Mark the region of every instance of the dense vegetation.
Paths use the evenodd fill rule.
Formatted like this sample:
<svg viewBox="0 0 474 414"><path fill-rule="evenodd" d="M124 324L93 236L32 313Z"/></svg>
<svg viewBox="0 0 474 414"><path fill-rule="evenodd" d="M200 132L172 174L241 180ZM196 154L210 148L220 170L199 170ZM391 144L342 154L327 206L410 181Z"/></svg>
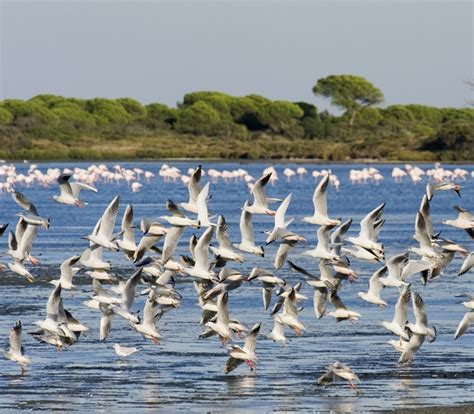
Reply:
<svg viewBox="0 0 474 414"><path fill-rule="evenodd" d="M98 159L131 158L241 158L250 159L273 158L307 158L328 160L373 159L396 160L474 160L474 108L437 108L419 105L394 105L383 108L374 107L384 101L382 92L365 79L350 74L321 78L313 88L313 93L331 99L331 103L344 111L343 115L335 116L326 111L320 112L313 104L302 102L274 101L258 95L238 97L219 92L202 91L186 94L176 109L160 103L145 105L131 98L111 99L80 99L49 95L38 95L26 101L13 99L0 100L0 159Z"/></svg>

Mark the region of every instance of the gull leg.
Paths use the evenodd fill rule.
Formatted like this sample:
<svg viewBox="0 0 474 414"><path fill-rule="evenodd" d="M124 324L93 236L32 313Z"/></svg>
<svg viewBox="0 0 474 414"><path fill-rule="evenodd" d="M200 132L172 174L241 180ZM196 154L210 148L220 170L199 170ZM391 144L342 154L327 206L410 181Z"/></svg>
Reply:
<svg viewBox="0 0 474 414"><path fill-rule="evenodd" d="M85 206L85 205L82 201L78 200L75 201L75 206L79 208L84 208Z"/></svg>
<svg viewBox="0 0 474 414"><path fill-rule="evenodd" d="M160 345L160 341L155 337L152 337L152 342L156 345Z"/></svg>
<svg viewBox="0 0 474 414"><path fill-rule="evenodd" d="M30 254L29 259L31 263L31 264L35 266L40 264L40 261L32 256Z"/></svg>

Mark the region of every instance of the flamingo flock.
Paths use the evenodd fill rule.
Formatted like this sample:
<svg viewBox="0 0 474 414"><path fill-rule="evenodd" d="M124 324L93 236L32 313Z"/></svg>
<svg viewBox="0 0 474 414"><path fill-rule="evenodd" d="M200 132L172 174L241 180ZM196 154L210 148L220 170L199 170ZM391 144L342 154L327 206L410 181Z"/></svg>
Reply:
<svg viewBox="0 0 474 414"><path fill-rule="evenodd" d="M14 164L3 163L0 167L0 194L10 193L17 187L29 187L33 185L38 185L46 187L54 185L61 174L70 174L73 180L93 187L98 183L115 183L126 182L133 193L140 192L144 185L159 176L164 182L179 183L187 186L192 178L192 168L183 173L180 168L163 163L156 172L136 167L126 168L118 164L109 167L105 164L92 164L86 167L78 167L71 169L48 168L43 172L37 164L31 164L25 173L19 172ZM462 168L446 169L437 162L433 168L424 170L420 167L407 164L402 168L396 165L392 170L391 176L395 183L411 182L416 185L424 180L436 183L440 183L444 181L464 181L470 177L474 178L474 173ZM220 181L231 183L245 182L251 192L256 179L244 168L230 169L222 169L210 168L206 171L202 171L203 175L207 175L212 183L216 183ZM314 170L310 172L307 168L302 166L295 168L285 167L282 173L288 182L298 176L301 181L308 174L316 180L327 175L330 175L330 184L338 191L341 183L338 177L329 169ZM351 169L349 173L349 181L352 185L373 183L378 184L385 179L380 170L371 166L360 169ZM279 179L279 173L273 165L263 169L262 175L271 173L269 184L274 185Z"/></svg>

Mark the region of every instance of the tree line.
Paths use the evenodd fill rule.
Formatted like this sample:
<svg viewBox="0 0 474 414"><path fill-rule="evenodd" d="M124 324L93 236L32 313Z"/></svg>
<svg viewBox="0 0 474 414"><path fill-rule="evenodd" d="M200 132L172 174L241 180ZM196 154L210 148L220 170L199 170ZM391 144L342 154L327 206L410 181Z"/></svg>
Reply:
<svg viewBox="0 0 474 414"><path fill-rule="evenodd" d="M146 158L169 157L203 157L256 159L267 158L318 158L326 160L345 160L365 158L395 160L474 160L474 108L439 108L413 104L376 107L384 101L383 93L364 78L352 75L333 75L318 80L313 89L314 95L330 98L331 104L342 110L342 114L337 116L321 110L311 103L274 100L255 94L240 97L213 91L200 91L186 94L175 109L159 102L145 105L131 98L109 99L104 98L80 99L45 94L36 96L28 100L6 99L0 102L0 158Z"/></svg>

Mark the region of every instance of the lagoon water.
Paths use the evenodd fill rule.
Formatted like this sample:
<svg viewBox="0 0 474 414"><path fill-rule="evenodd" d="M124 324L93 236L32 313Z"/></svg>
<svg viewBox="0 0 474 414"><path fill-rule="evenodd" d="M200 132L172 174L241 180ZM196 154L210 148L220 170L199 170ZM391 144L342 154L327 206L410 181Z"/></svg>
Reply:
<svg viewBox="0 0 474 414"><path fill-rule="evenodd" d="M455 276L463 259L457 256L442 277L423 287L416 276L411 282L424 299L430 323L435 324L440 334L434 343L425 343L411 366L398 366L398 354L386 342L392 338L379 322L391 319L398 292L390 287L381 293L390 305L382 310L359 299L356 293L367 288L367 280L378 265L352 260L359 277L357 283L344 285L340 295L347 305L363 314L357 323L342 322L338 324L328 316L316 321L313 310L311 288L304 286L303 291L308 297L300 318L309 330L300 338L287 331L291 342L287 348L262 337L257 342L258 368L253 374L245 364L226 376L223 370L228 355L216 338L200 340L199 310L193 286L188 277L178 277L177 290L183 297L182 306L166 315L158 324L163 336L162 344L157 346L129 329L125 320L115 317L110 337L102 344L98 339L99 313L81 305L88 293L63 291L64 305L92 331L67 350L57 353L53 347L36 342L27 332L34 329L34 321L44 318L46 301L51 289L48 281L59 276L59 264L65 259L82 251L88 243L80 237L90 233L98 217L115 194L121 193L120 219L127 203L133 203L135 219L158 217L164 213L167 197L179 203L187 199L187 188L181 183L165 182L157 176L138 193L132 193L128 184L97 184L99 194L83 193L82 198L90 204L83 210L57 204L48 197L55 193L55 187L19 187L37 206L42 215L52 217L51 230L41 230L34 244L33 255L40 255L41 264L31 271L39 280L32 285L8 271L0 273L0 342L3 346L15 321L21 319L24 326L24 346L32 362L26 374L21 376L19 366L0 358L0 411L21 410L119 412L153 411L174 412L262 412L273 411L368 412L387 409L474 403L474 329L454 342L454 332L465 311L454 295L466 292L474 293L474 272L461 277ZM385 224L380 236L388 257L416 244L412 238L415 217L426 183L415 185L408 181L396 185L390 175L393 165L376 166L386 178L381 184L351 185L348 179L349 169L363 167L356 165L304 165L308 170L330 168L341 180L340 190L329 187L329 211L333 217L354 218L350 234L358 232L360 218L385 200ZM301 180L297 175L289 183L281 173L288 164L278 164L279 180L267 189L267 195L283 198L290 190L294 196L287 215L297 219L290 228L306 237L311 247L316 243L315 227L298 220L312 212L311 200L315 179L308 174ZM445 237L459 241L472 251L474 246L466 233L441 224L442 219L455 216L454 203L474 211L474 178L469 178L463 184L461 200L452 192L437 192L431 205L435 229ZM238 221L241 207L249 194L244 182L220 182L211 185L209 211L225 215L233 242L239 239ZM263 334L271 331L272 321L263 309L260 284L254 282L230 293L229 307L231 315L250 326L261 320ZM360 394L342 383L322 389L314 385L325 366L339 359L352 367L361 379ZM265 259L247 255L244 264L228 264L245 273L257 265L271 269L277 246L267 246ZM204 163L203 168L230 169L242 167L256 178L269 163ZM18 208L9 195L0 195L0 222L8 222L14 228ZM317 261L300 255L309 246L298 246L290 254L290 259L317 274ZM117 274L129 276L134 267L119 253L105 255L112 261ZM262 231L272 227L272 217L253 216L257 242L264 242ZM117 357L112 348L113 343L143 348L127 359ZM302 279L285 265L277 274L293 284ZM157 173L162 163L122 163L124 167L138 166ZM178 247L178 253L185 254L192 230L187 229ZM44 163L38 168L87 166L79 163ZM76 282L85 290L90 284L89 277L78 275ZM172 163L185 172L196 163ZM134 305L135 311L143 307L144 298L138 298ZM6 251L5 234L0 241L0 251ZM28 165L19 164L16 169L27 171Z"/></svg>

